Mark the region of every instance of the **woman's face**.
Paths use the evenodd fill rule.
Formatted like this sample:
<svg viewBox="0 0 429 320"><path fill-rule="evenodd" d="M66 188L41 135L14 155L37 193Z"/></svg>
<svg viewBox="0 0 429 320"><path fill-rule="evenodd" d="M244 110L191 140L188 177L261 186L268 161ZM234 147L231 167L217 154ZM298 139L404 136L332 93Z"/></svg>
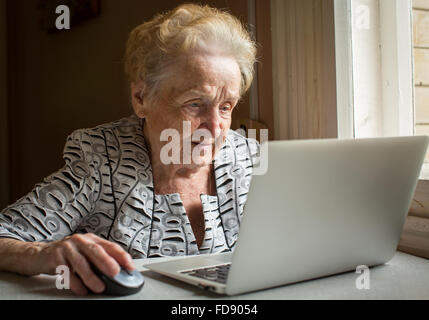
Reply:
<svg viewBox="0 0 429 320"><path fill-rule="evenodd" d="M161 161L166 164L173 159L183 165L206 165L210 163L223 143L231 124L231 118L233 110L240 98L241 73L238 65L234 58L228 56L203 53L181 56L169 70L169 77L163 81L154 105L144 105L145 129L145 134L149 135L151 149L160 151ZM176 132L178 137L173 137Z"/></svg>

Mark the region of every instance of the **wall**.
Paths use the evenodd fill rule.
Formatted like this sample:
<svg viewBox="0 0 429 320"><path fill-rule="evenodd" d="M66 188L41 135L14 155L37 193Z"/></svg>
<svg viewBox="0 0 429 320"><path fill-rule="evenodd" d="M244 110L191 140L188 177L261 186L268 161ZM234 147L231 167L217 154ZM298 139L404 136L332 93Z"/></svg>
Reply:
<svg viewBox="0 0 429 320"><path fill-rule="evenodd" d="M416 134L429 134L429 0L421 0L417 1L413 0L413 40L414 62L414 82L415 104L415 126ZM424 162L429 163L429 151Z"/></svg>
<svg viewBox="0 0 429 320"><path fill-rule="evenodd" d="M101 0L101 15L69 30L48 34L41 29L39 18L38 0L7 0L8 28L8 93L9 97L8 108L9 137L10 191L9 204L29 192L34 185L46 176L63 166L62 151L66 137L75 129L90 127L126 116L132 113L122 61L126 39L132 28L158 13L171 9L184 1L176 0L162 0L152 1L130 0L125 1L109 0ZM229 9L244 21L247 21L247 0L212 0L202 2ZM247 97L236 112L236 116L248 117L248 102ZM2 177L3 184L7 181Z"/></svg>
<svg viewBox="0 0 429 320"><path fill-rule="evenodd" d="M335 39L333 1L319 0L271 0L272 33L273 53L273 63L274 139L297 139L330 138L337 137L337 131L335 69Z"/></svg>
<svg viewBox="0 0 429 320"><path fill-rule="evenodd" d="M0 207L4 207L7 203L9 199L9 191L8 184L9 186L8 163L8 147L7 130L8 126L7 119L7 66L6 27L6 2L1 0L0 5L0 151Z"/></svg>
<svg viewBox="0 0 429 320"><path fill-rule="evenodd" d="M429 134L429 0L413 0L413 40L414 62L414 80L415 134ZM406 219L405 224L397 250L429 259L429 155L429 151L426 157L424 167L414 195L409 214Z"/></svg>

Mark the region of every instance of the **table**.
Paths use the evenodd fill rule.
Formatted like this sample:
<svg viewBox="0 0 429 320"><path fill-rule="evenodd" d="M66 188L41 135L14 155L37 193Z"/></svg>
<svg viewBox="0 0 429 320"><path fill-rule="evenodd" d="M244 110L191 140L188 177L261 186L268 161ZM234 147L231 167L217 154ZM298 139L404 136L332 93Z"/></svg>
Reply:
<svg viewBox="0 0 429 320"><path fill-rule="evenodd" d="M232 299L263 300L268 299L272 300L287 299L319 299L323 300L334 299L429 299L429 260L397 251L393 259L386 264L370 268L370 289L357 289L356 281L360 274L353 272L349 272L294 284L230 297L201 290L185 283L165 277L147 269L145 265L153 262L172 258L156 258L161 260L135 259L136 268L145 276L145 283L143 288L139 293L124 297L108 297L101 295L92 295L84 297L77 297L69 290L60 290L55 287L56 276L41 275L32 277L26 277L11 273L0 272L0 299L19 300L66 299L110 299L121 300L125 299L138 300L161 300Z"/></svg>

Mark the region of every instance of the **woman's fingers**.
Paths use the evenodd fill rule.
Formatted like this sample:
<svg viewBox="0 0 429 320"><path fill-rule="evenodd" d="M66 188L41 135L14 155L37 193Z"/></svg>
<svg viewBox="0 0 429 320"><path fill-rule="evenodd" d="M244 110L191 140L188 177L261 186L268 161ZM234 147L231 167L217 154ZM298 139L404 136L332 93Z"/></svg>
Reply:
<svg viewBox="0 0 429 320"><path fill-rule="evenodd" d="M82 290L83 284L92 291L96 293L100 293L104 291L105 287L104 283L95 275L90 265L87 260L77 249L73 243L69 242L69 243L64 244L64 250L68 263L71 267L73 271L72 275L76 278L72 280L71 276L70 281L71 288L73 292L79 292L78 294L84 293L84 290Z"/></svg>
<svg viewBox="0 0 429 320"><path fill-rule="evenodd" d="M66 258L66 252L63 248L59 246L55 246L50 250L54 265L53 268L56 271L48 274L55 274L58 266L67 266L69 270L67 274L68 278L67 280L73 293L80 296L85 295L89 292L88 291L78 276L75 275L71 269L71 264Z"/></svg>
<svg viewBox="0 0 429 320"><path fill-rule="evenodd" d="M118 263L120 265L131 271L135 269L135 267L132 258L121 246L116 243L111 242L107 240L100 238L90 233L90 237L94 239L94 241L101 245L108 255L109 255L115 259Z"/></svg>
<svg viewBox="0 0 429 320"><path fill-rule="evenodd" d="M94 241L89 235L81 235L78 237L74 237L73 241L80 253L85 256L90 263L104 274L111 277L115 275L120 272L120 267L117 261L112 257L104 250L103 246Z"/></svg>
<svg viewBox="0 0 429 320"><path fill-rule="evenodd" d="M119 273L121 265L130 271L136 268L130 255L119 245L101 238L93 234L75 234L67 237L62 240L47 245L41 252L38 259L46 268L49 274L54 274L56 268L60 265L67 265L70 269L70 287L73 292L78 295L87 295L88 289L99 294L105 289L105 285L101 280L94 272L93 267L97 268L100 272L108 276L112 277Z"/></svg>
<svg viewBox="0 0 429 320"><path fill-rule="evenodd" d="M74 294L81 296L84 296L88 294L88 291L84 284L82 282L79 276L78 276L72 272L71 274L70 272L70 288Z"/></svg>

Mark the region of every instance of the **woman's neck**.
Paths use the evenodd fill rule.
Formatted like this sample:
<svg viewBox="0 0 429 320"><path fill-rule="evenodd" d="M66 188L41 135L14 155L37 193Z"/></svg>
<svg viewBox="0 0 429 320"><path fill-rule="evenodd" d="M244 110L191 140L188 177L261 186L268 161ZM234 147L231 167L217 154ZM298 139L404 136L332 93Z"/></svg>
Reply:
<svg viewBox="0 0 429 320"><path fill-rule="evenodd" d="M212 195L215 189L214 184L214 180L212 177L212 165L201 167L191 168L175 165L164 165L154 157L152 157L152 169L155 192L158 194L165 194L180 193L181 195L186 194L191 195L208 194Z"/></svg>
<svg viewBox="0 0 429 320"><path fill-rule="evenodd" d="M165 164L161 158L161 152L162 146L159 138L157 139L149 133L146 125L145 124L143 131L151 161L152 171L156 192L167 193L175 193L184 188L191 188L192 185L202 187L207 190L205 193L211 194L212 184L212 175L213 165L209 164L205 165L187 164L180 163L176 164Z"/></svg>

